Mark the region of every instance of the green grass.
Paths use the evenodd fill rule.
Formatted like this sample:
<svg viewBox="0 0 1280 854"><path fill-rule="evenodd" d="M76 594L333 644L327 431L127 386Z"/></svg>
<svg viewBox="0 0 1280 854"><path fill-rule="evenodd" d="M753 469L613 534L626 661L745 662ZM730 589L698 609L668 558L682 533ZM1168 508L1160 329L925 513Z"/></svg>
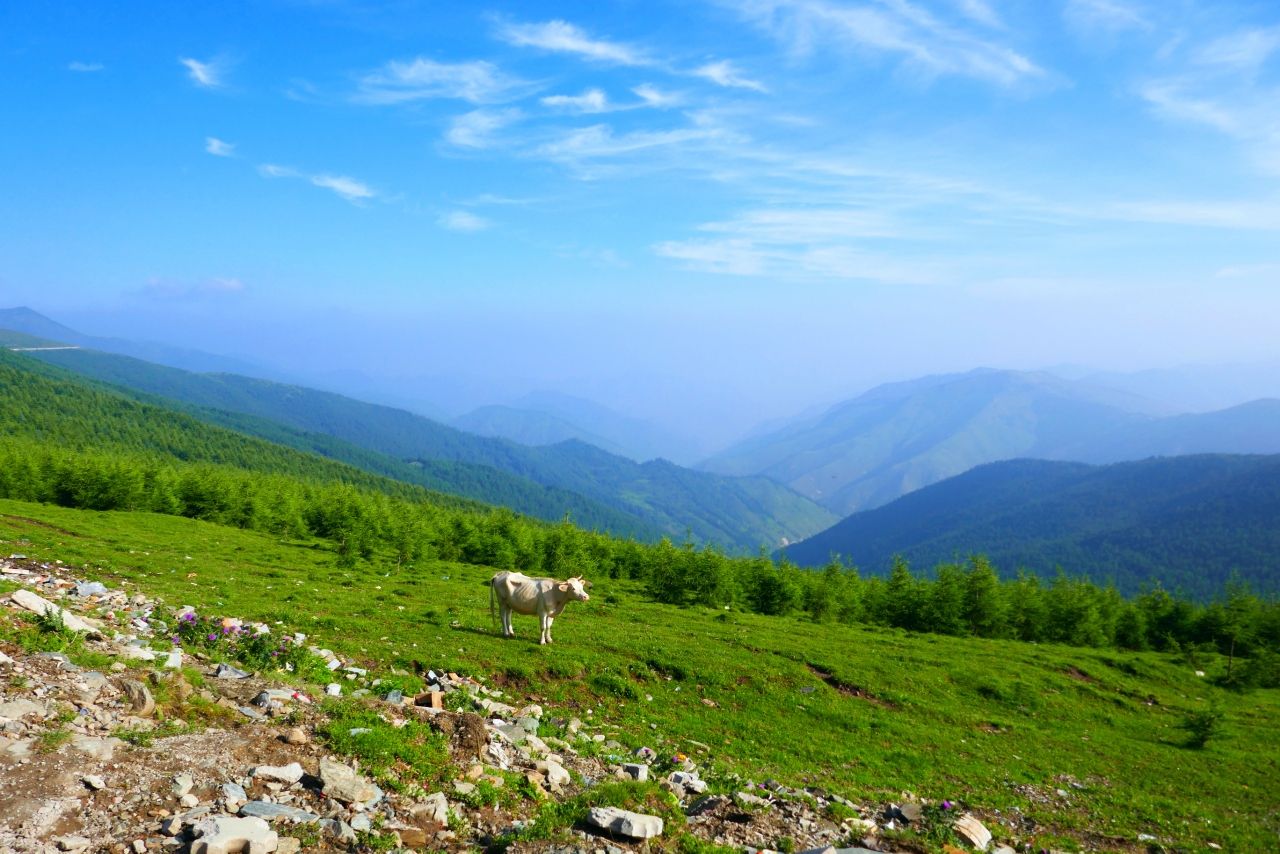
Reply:
<svg viewBox="0 0 1280 854"><path fill-rule="evenodd" d="M823 786L865 804L897 800L905 789L932 800L946 798L983 816L999 840L1008 838L992 811L1033 819L1038 830L1018 835L1039 845L1128 846L1146 832L1168 845L1202 850L1211 841L1228 850L1268 850L1280 829L1280 691L1234 693L1210 684L1225 668L1225 660L1202 654L1199 679L1190 663L1171 656L925 635L653 604L628 584L597 578L590 603L573 603L555 624L555 645L539 647L535 619L516 617L517 639L504 641L490 625L486 568L438 562L395 568L390 561L339 569L330 549L169 516L86 512L0 500L0 547L81 567L83 575L160 595L170 604L284 625L383 674L412 664L495 677L515 705L530 698L599 726L629 749L646 743L667 757L680 750L700 761L715 790L734 789L733 775ZM427 739L398 746L383 738L346 744L340 727L327 736L334 748L359 756L383 781L412 768L425 779L443 772ZM1188 749L1183 723L1210 707L1223 713L1203 749ZM353 706L336 719L350 729L361 713Z"/></svg>

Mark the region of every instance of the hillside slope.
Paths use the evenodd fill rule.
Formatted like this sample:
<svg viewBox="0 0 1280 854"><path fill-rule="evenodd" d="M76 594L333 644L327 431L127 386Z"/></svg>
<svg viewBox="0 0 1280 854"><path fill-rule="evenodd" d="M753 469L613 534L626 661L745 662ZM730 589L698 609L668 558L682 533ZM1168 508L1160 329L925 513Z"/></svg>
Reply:
<svg viewBox="0 0 1280 854"><path fill-rule="evenodd" d="M492 468L496 480L511 476L583 497L579 505L596 504L632 519L623 530L605 522L614 533L629 533L642 526L680 539L690 534L696 539L741 551L801 538L828 527L837 517L788 488L763 478L730 478L682 468L660 461L641 464L573 441L534 449L507 440L475 436L402 410L363 402L336 394L230 374L196 374L117 355L87 349L33 353L39 360L103 382L200 407L263 419L296 431L327 436L430 471L443 482L449 475L439 467L440 462ZM487 493L482 489L466 493L489 503L507 503L507 489ZM262 435L266 429L259 422L241 421L234 426ZM595 524L600 514L578 519L582 524ZM470 469L475 481L484 486L478 469Z"/></svg>
<svg viewBox="0 0 1280 854"><path fill-rule="evenodd" d="M782 482L841 515L873 507L986 462L1022 456L1045 456L1065 444L1145 419L1116 406L1113 397L1046 375L980 369L966 374L939 376L881 386L812 418L730 448L706 461L702 467L726 474L761 474Z"/></svg>
<svg viewBox="0 0 1280 854"><path fill-rule="evenodd" d="M1050 575L1058 566L1099 579L1114 578L1122 592L1134 592L1153 578L1197 596L1213 595L1234 572L1260 589L1280 591L1280 456L1203 456L1152 459L1104 466L1037 460L1018 460L987 464L900 498L887 505L850 516L823 533L784 549L786 557L803 565L819 566L836 553L872 574L885 574L896 554L921 568L983 552L1006 574L1019 567Z"/></svg>

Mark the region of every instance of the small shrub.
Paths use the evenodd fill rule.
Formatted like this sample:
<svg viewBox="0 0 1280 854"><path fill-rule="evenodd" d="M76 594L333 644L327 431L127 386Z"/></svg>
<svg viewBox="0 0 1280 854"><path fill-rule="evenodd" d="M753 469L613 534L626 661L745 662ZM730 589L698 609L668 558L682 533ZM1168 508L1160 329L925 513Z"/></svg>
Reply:
<svg viewBox="0 0 1280 854"><path fill-rule="evenodd" d="M1187 747L1193 749L1203 749L1209 740L1220 733L1223 716L1223 711L1215 706L1205 709L1189 713L1178 726L1187 732L1187 740L1183 743Z"/></svg>
<svg viewBox="0 0 1280 854"><path fill-rule="evenodd" d="M610 695L629 700L639 700L639 692L626 679L612 672L603 672L590 678L589 685L597 693Z"/></svg>

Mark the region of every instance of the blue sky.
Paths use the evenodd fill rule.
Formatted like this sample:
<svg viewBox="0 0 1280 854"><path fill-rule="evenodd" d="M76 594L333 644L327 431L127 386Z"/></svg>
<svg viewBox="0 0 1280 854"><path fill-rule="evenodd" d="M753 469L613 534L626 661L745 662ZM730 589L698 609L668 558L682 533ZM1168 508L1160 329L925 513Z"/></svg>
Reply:
<svg viewBox="0 0 1280 854"><path fill-rule="evenodd" d="M446 3L299 1L249 3L8 3L0 11L0 159L0 303L29 305L88 331L147 337L241 355L310 377L344 369L379 378L447 377L493 400L544 386L579 392L636 412L695 406L714 422L731 411L741 427L889 379L985 364L1022 368L1070 362L1117 368L1277 358L1280 305L1280 8L1274 3L1164 0L743 0L739 2Z"/></svg>

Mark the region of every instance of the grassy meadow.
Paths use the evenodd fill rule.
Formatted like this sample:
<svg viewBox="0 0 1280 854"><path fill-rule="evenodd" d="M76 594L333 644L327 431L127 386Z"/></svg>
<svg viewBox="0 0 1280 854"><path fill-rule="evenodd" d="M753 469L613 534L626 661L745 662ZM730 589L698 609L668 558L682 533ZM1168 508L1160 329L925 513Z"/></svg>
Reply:
<svg viewBox="0 0 1280 854"><path fill-rule="evenodd" d="M981 816L999 841L1014 834L1002 822L1016 820L1018 837L1045 847L1144 850L1138 834L1150 834L1168 848L1274 851L1280 823L1280 691L1231 693L1210 683L1227 665L1221 657L1124 652L927 635L651 603L632 583L596 578L590 603L572 603L555 625L556 644L539 648L535 617L515 617L517 640L504 641L490 623L486 567L432 561L397 567L389 557L354 569L340 568L328 543L292 541L172 516L77 510L0 500L0 551L82 567L86 577L134 586L175 606L277 622L382 672L422 665L487 676L513 694L559 705L586 721L616 726L620 743L696 755L715 785L728 790L732 775L825 787L869 806L903 798L903 793L958 802ZM1221 725L1202 749L1189 748L1182 725L1191 713L1221 709Z"/></svg>

